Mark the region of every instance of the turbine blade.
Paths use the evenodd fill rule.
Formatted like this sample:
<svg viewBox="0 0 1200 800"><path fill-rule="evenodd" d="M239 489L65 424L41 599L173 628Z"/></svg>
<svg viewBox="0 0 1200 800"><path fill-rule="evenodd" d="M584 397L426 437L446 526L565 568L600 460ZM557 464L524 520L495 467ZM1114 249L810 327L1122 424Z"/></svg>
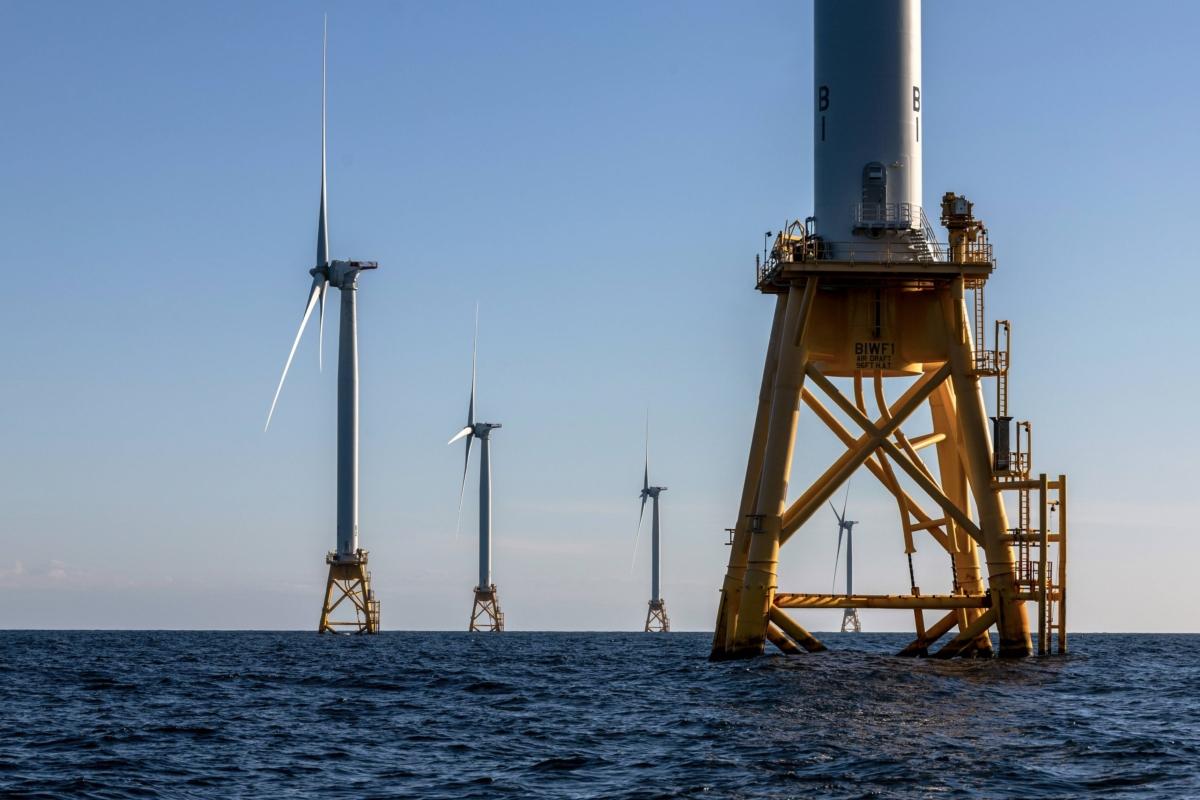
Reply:
<svg viewBox="0 0 1200 800"><path fill-rule="evenodd" d="M465 487L469 465L469 461L472 443L474 437L471 436L466 439L464 466L461 486L460 489L460 498L456 522L455 537L458 537L461 525L461 516L465 494Z"/></svg>
<svg viewBox="0 0 1200 800"><path fill-rule="evenodd" d="M649 417L647 412L646 420L645 441L645 446L644 473L643 492L649 489L648 474L649 452ZM643 510L644 508L645 498L643 495Z"/></svg>
<svg viewBox="0 0 1200 800"><path fill-rule="evenodd" d="M850 483L848 479L847 483L842 512L839 518L840 521L844 520L847 506L848 502L848 498L850 489Z"/></svg>
<svg viewBox="0 0 1200 800"><path fill-rule="evenodd" d="M832 501L830 501L829 504L832 510L839 522L839 526L843 522L843 518L837 510L836 506L833 505Z"/></svg>
<svg viewBox="0 0 1200 800"><path fill-rule="evenodd" d="M457 433L446 443L449 445L470 434L474 431L471 426L466 426Z"/></svg>
<svg viewBox="0 0 1200 800"><path fill-rule="evenodd" d="M316 267L327 266L329 249L328 234L327 203L326 129L327 107L326 97L327 91L327 14L325 20L323 38L322 69L321 149L321 177L320 200L316 254Z"/></svg>
<svg viewBox="0 0 1200 800"><path fill-rule="evenodd" d="M844 530L844 529L839 523L838 536L838 541L837 550L835 556L834 575L831 587L831 594L836 594L836 590L837 568L840 557L840 552Z"/></svg>
<svg viewBox="0 0 1200 800"><path fill-rule="evenodd" d="M644 492L641 497L641 507L635 539L635 545L633 551L633 555L631 563L631 575L636 564L636 558L640 541L640 532L643 524L644 514L647 496Z"/></svg>
<svg viewBox="0 0 1200 800"><path fill-rule="evenodd" d="M478 337L479 317L479 305L477 301L475 320L475 329L473 343L472 361L471 384L467 424L469 428L474 425L474 416L476 385L476 369Z"/></svg>
<svg viewBox="0 0 1200 800"><path fill-rule="evenodd" d="M319 365L319 371L323 371L323 340L325 307L325 301L329 284L328 280L324 280L322 283L319 301L319 343L318 347Z"/></svg>
<svg viewBox="0 0 1200 800"><path fill-rule="evenodd" d="M298 330L293 342L274 396L264 428L264 433L268 428L287 374L308 321L318 300L320 288L318 282L319 278L314 276L314 281L304 313Z"/></svg>

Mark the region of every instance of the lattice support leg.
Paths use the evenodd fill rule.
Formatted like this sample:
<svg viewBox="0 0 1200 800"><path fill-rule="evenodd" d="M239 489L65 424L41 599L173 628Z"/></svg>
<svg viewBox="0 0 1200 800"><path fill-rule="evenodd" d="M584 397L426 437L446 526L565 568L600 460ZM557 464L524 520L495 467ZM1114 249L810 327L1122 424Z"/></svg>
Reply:
<svg viewBox="0 0 1200 800"><path fill-rule="evenodd" d="M380 605L371 586L371 577L366 567L368 559L366 551L360 549L353 556L347 557L332 553L328 554L329 573L318 630L319 633L375 633L379 631ZM348 615L353 610L353 619Z"/></svg>
<svg viewBox="0 0 1200 800"><path fill-rule="evenodd" d="M499 632L504 630L504 615L500 608L496 586L493 584L486 588L476 587L474 591L474 602L469 627L470 632L483 631Z"/></svg>

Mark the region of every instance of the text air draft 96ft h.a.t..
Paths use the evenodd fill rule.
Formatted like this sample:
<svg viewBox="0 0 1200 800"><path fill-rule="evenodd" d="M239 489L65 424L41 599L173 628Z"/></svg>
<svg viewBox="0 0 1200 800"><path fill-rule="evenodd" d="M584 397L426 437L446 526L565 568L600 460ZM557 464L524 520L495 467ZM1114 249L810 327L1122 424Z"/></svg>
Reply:
<svg viewBox="0 0 1200 800"><path fill-rule="evenodd" d="M325 297L330 284L340 292L337 416L337 476L336 549L327 555L328 577L318 628L319 632L346 632L375 633L379 628L380 609L371 586L371 576L367 570L368 552L358 547L358 471L359 439L358 420L359 398L356 301L358 276L361 271L378 268L376 262L330 260L326 189L326 47L323 47L322 70L321 167L320 197L315 266L311 269L312 283L300 325L292 344L269 411L266 426L270 425L283 385L304 331L315 308L319 306L319 366L323 366L323 337Z"/></svg>
<svg viewBox="0 0 1200 800"><path fill-rule="evenodd" d="M814 216L785 225L757 260L756 287L776 301L743 487L714 633L712 659L740 658L761 654L767 641L788 653L825 648L787 609L901 609L911 612L916 635L903 654L992 655L991 630L996 630L1000 657L1022 657L1034 652L1027 605L1036 608L1037 652L1066 651L1067 479L1032 474L1029 426L1008 416L1009 323L996 322L993 348L985 343L984 285L996 268L986 230L966 198L946 192L939 211L949 241L940 242L922 206L923 95L920 0L815 0ZM882 483L899 513L898 535L891 540L911 588L907 595L780 592L775 582L780 551L798 532L860 468ZM846 450L789 504L788 489L800 407L815 415ZM913 561L921 547L934 551L947 588L928 595L918 586ZM996 379L996 410L989 423L980 379ZM908 435L901 427L926 417L933 430ZM888 541L876 531L863 553L877 555ZM887 388L899 385L899 397L889 400ZM935 457L928 464L920 452L931 447ZM1012 519L1006 498L1017 508Z"/></svg>

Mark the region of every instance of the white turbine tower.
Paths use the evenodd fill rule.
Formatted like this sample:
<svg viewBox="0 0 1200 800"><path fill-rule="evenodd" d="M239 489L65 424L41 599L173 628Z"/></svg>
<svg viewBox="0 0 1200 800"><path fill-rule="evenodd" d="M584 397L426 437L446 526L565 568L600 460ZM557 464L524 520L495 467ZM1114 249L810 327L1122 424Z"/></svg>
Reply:
<svg viewBox="0 0 1200 800"><path fill-rule="evenodd" d="M652 561L651 596L644 628L644 632L670 632L670 622L660 590L660 530L659 497L661 492L666 491L668 487L651 486L649 482L649 426L647 418L645 445L645 455L643 485L640 495L641 499L641 508L635 540L634 559L635 564L647 499L652 500Z"/></svg>
<svg viewBox="0 0 1200 800"><path fill-rule="evenodd" d="M831 502L830 506L838 522L838 544L835 556L834 579L835 585L837 577L837 567L843 536L845 536L847 557L846 562L846 596L853 596L853 550L852 543L853 527L859 522L845 519L846 508L848 502L849 486L847 488L842 511L838 512ZM856 608L845 608L841 625L841 632L861 632L861 624Z"/></svg>
<svg viewBox="0 0 1200 800"><path fill-rule="evenodd" d="M478 310L477 306L472 360L471 383L467 423L447 444L452 444L461 439L466 439L462 484L460 490L459 517L460 522L473 439L481 440L479 490L479 549L478 582L474 590L474 601L468 631L503 631L504 617L498 601L497 589L491 578L491 491L490 432L503 426L499 423L475 422L476 364L478 336Z"/></svg>
<svg viewBox="0 0 1200 800"><path fill-rule="evenodd" d="M330 284L340 291L337 435L337 548L326 556L329 572L318 631L323 633L346 629L361 633L375 633L379 626L379 603L375 598L367 569L368 553L358 547L358 376L356 304L357 278L360 271L378 268L377 262L330 260L326 194L326 85L327 23L326 19L322 64L321 180L315 267L309 270L312 280L307 302L273 399L264 430L268 428L288 372L314 307L319 306L319 367L323 367L323 338L325 297ZM341 621L331 619L333 612L347 599L354 610L354 619Z"/></svg>

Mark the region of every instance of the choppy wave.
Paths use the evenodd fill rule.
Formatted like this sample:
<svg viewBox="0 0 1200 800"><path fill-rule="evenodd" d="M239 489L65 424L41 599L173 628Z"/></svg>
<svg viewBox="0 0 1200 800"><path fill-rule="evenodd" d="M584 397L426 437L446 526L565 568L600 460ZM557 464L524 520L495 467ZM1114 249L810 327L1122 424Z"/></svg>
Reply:
<svg viewBox="0 0 1200 800"><path fill-rule="evenodd" d="M1200 636L1075 635L1072 656L1023 662L906 660L890 655L906 642L898 635L830 635L831 653L709 664L705 634L387 633L372 637L321 637L309 633L0 632L0 796L49 798L225 797L570 798L946 798L1200 797Z"/></svg>

